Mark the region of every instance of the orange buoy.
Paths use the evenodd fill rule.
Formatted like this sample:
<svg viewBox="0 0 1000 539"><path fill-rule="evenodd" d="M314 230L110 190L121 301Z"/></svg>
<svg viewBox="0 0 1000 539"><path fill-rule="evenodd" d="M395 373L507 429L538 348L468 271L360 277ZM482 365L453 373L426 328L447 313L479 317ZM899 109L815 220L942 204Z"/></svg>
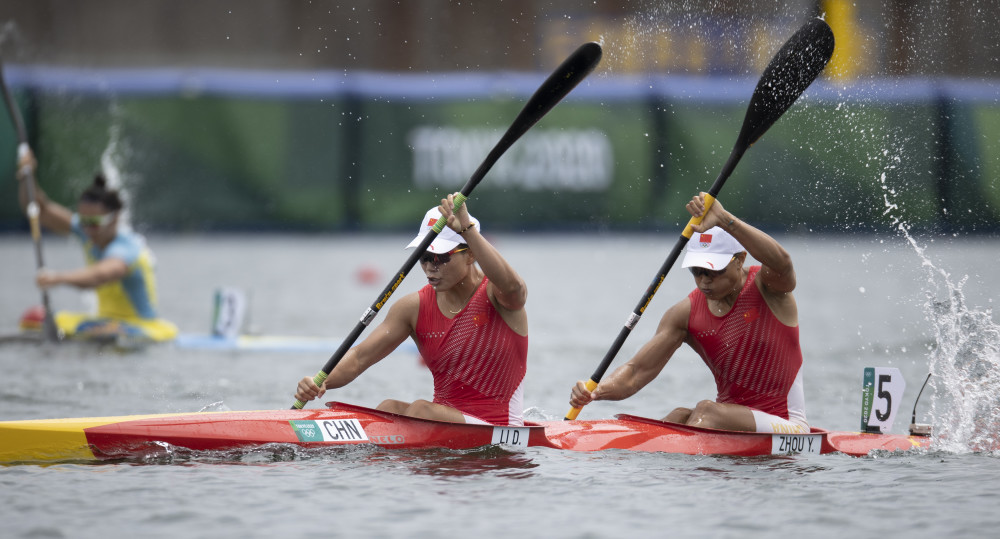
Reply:
<svg viewBox="0 0 1000 539"><path fill-rule="evenodd" d="M36 305L29 308L23 313L20 319L19 324L20 329L28 331L37 331L41 329L45 316L45 312L44 307L40 305Z"/></svg>
<svg viewBox="0 0 1000 539"><path fill-rule="evenodd" d="M366 285L373 285L380 281L381 276L378 270L370 266L362 266L356 273L356 277L359 282Z"/></svg>

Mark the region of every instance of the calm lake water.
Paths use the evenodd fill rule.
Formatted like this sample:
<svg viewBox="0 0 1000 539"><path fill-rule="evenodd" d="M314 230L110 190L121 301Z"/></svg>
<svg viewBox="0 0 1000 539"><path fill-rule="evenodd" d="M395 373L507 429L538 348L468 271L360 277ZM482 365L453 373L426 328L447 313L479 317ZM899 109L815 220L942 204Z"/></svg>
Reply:
<svg viewBox="0 0 1000 539"><path fill-rule="evenodd" d="M851 458L839 455L751 458L641 454L618 451L575 453L547 450L399 451L359 448L304 452L276 448L238 454L177 454L147 462L0 466L0 517L4 537L96 537L132 533L147 537L265 537L319 534L328 537L617 537L874 536L910 537L969 536L995 533L1000 489L997 454L975 451L997 435L1000 334L992 308L1000 296L1000 282L995 278L1000 239L902 236L779 236L796 261L809 422L828 429L855 430L859 427L862 369L869 366L898 367L908 383L893 432L905 433L918 389L929 371L936 373L918 405L918 421L934 424L942 449L936 452ZM249 329L266 334L344 337L403 261L409 234L375 236L159 236L148 238L158 258L162 311L186 333L209 332L214 289L234 285L251 293ZM275 353L180 350L168 345L131 354L80 346L5 345L0 346L0 420L197 411L204 408L242 410L288 408L297 379L316 373L332 353ZM676 232L659 235L492 235L492 240L529 282L530 350L525 400L529 419L559 419L566 413L570 385L591 375L676 240ZM658 418L672 408L715 396L711 375L694 353L683 347L657 380L628 401L593 403L580 416L599 419L623 412ZM402 349L329 398L372 407L386 398L430 398L432 382L412 351ZM12 332L22 311L39 302L30 239L20 236L0 236L0 331ZM652 333L662 312L693 287L690 274L675 266L613 365L621 365ZM76 243L47 235L45 251L48 266L65 269L82 263ZM89 299L73 290L57 290L51 298L56 309L87 308ZM423 274L416 267L394 298L421 287ZM362 277L375 272L373 285Z"/></svg>

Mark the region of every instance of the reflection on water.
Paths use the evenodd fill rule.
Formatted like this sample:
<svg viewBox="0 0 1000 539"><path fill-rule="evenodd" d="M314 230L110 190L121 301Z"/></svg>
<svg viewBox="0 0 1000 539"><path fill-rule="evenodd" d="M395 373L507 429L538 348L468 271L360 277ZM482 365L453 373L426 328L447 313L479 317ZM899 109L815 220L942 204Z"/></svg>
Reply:
<svg viewBox="0 0 1000 539"><path fill-rule="evenodd" d="M466 450L454 450L437 448L396 450L387 449L371 444L306 448L291 444L267 444L255 447L229 450L196 451L160 442L153 442L145 452L127 458L84 463L90 465L118 464L187 466L194 465L248 465L255 466L298 461L324 465L338 464L352 466L373 467L385 470L405 470L415 475L424 475L447 480L479 475L516 479L525 479L534 476L533 470L539 466L525 453L494 445Z"/></svg>
<svg viewBox="0 0 1000 539"><path fill-rule="evenodd" d="M808 456L798 455L773 455L769 456L737 457L718 456L719 466L700 466L693 469L697 471L707 473L721 479L754 479L756 473L768 473L781 472L792 475L803 475L828 470L829 468L812 461ZM747 475L748 470L752 475Z"/></svg>
<svg viewBox="0 0 1000 539"><path fill-rule="evenodd" d="M492 445L468 450L431 449L398 451L386 451L380 455L373 455L372 462L404 467L415 474L432 476L445 479L456 479L470 476L483 475L515 479L525 479L534 476L533 470L539 466L526 454L499 446Z"/></svg>

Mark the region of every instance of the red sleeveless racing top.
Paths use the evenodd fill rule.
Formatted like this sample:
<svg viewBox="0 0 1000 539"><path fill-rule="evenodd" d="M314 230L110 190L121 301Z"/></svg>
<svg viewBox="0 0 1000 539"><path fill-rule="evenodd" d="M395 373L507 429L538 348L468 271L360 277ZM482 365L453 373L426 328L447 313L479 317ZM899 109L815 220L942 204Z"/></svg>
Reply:
<svg viewBox="0 0 1000 539"><path fill-rule="evenodd" d="M418 349L434 378L434 402L455 408L465 414L495 425L523 425L522 385L526 371L528 338L512 331L488 299L487 288L488 280L485 276L465 308L451 320L443 315L436 302L436 292L429 284L419 291L419 312L415 330Z"/></svg>
<svg viewBox="0 0 1000 539"><path fill-rule="evenodd" d="M692 345L712 371L717 385L717 402L739 404L788 419L790 395L794 407L802 401L802 396L791 392L801 390L800 384L792 388L803 362L799 339L799 328L786 326L774 316L755 283L755 277L761 266L751 266L745 284L731 310L720 318L712 314L703 293L698 288L690 293L691 311L688 323L688 331L693 341Z"/></svg>

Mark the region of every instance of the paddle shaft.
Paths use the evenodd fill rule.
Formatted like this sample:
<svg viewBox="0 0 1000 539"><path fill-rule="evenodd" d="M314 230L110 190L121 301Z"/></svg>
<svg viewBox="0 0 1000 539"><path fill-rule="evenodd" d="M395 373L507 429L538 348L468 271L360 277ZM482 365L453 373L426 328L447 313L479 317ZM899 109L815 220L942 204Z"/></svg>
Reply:
<svg viewBox="0 0 1000 539"><path fill-rule="evenodd" d="M596 388L670 270L693 235L693 226L699 225L747 149L763 135L788 109L821 72L832 55L834 44L832 32L827 24L819 19L812 19L800 28L779 50L766 67L754 90L739 134L730 156L706 196L705 208L701 216L692 217L651 284L590 379L585 384L588 391L592 391ZM574 421L580 412L580 408L571 408L565 419Z"/></svg>
<svg viewBox="0 0 1000 539"><path fill-rule="evenodd" d="M34 166L28 163L18 171L19 180L25 184L28 201L26 212L29 222L33 242L36 265L36 269L42 269L44 265L40 219L40 211L35 190ZM3 77L2 63L0 66L0 88L3 94L3 98L16 131L19 142L18 149L18 161L30 152L25 125L16 103ZM47 290L41 289L41 296L44 312L43 325L42 329L44 338L48 341L59 341L59 335L53 317Z"/></svg>
<svg viewBox="0 0 1000 539"><path fill-rule="evenodd" d="M559 66L534 93L507 130L463 187L455 198L455 210L459 208L502 155L529 129L543 117L585 78L591 73L601 59L602 49L598 43L590 42L582 45ZM363 315L359 321L313 380L317 385L321 385L385 304L447 223L444 219L439 219L422 241L413 251L391 281ZM306 403L297 399L292 409L302 409Z"/></svg>

